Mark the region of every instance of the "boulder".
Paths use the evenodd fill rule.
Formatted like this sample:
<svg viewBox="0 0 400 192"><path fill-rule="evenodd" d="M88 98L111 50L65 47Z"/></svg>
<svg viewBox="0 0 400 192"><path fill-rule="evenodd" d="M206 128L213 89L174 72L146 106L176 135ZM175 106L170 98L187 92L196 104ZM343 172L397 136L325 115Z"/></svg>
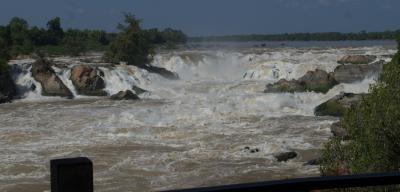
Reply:
<svg viewBox="0 0 400 192"><path fill-rule="evenodd" d="M334 78L340 83L351 83L364 80L366 78L373 76L378 76L382 70L384 65L385 61L381 60L382 61L378 61L371 64L363 64L355 65L349 64L339 65L334 71Z"/></svg>
<svg viewBox="0 0 400 192"><path fill-rule="evenodd" d="M78 66L74 66L71 70L71 74L70 78L78 93L82 95L93 96L106 96L107 94L108 93L103 90L105 87L105 83L101 76L103 72L96 68L86 65L76 65Z"/></svg>
<svg viewBox="0 0 400 192"><path fill-rule="evenodd" d="M297 153L293 151L292 152L288 152L280 153L276 155L273 156L277 159L278 162L283 162L283 161L285 162L289 160L297 157Z"/></svg>
<svg viewBox="0 0 400 192"><path fill-rule="evenodd" d="M343 122L339 121L334 123L331 125L331 131L334 136L335 137L336 137L342 140L349 140L349 135L347 131L343 128L342 123Z"/></svg>
<svg viewBox="0 0 400 192"><path fill-rule="evenodd" d="M141 65L143 66L138 66L138 67L146 70L151 73L155 73L160 75L165 78L173 80L177 80L179 79L179 75L176 73L170 71L164 68L152 66L150 65Z"/></svg>
<svg viewBox="0 0 400 192"><path fill-rule="evenodd" d="M303 76L297 80L290 80L290 81L283 79L280 80L276 83L272 84L268 84L264 92L266 93L287 92L300 92L311 91L325 93L329 91L333 87L339 83L333 78L333 73L328 73L322 70L318 69L314 71L309 71Z"/></svg>
<svg viewBox="0 0 400 192"><path fill-rule="evenodd" d="M139 98L138 96L131 91L129 90L125 90L127 91L121 91L116 94L112 95L111 98L113 100L138 100Z"/></svg>
<svg viewBox="0 0 400 192"><path fill-rule="evenodd" d="M311 166L320 165L321 163L321 159L319 158L315 158L317 159L312 159L303 164L305 166L310 165Z"/></svg>
<svg viewBox="0 0 400 192"><path fill-rule="evenodd" d="M58 96L62 97L73 98L73 94L72 93L68 88L60 79L56 74L54 70L52 69L50 61L47 60L43 58L38 58L32 65L31 71L33 78L41 84L42 88L42 95L47 96Z"/></svg>
<svg viewBox="0 0 400 192"><path fill-rule="evenodd" d="M133 91L135 91L135 94L138 95L148 92L148 91L141 88L137 86L133 85L132 88Z"/></svg>
<svg viewBox="0 0 400 192"><path fill-rule="evenodd" d="M340 64L368 64L374 61L377 57L373 55L348 55L339 59L338 62Z"/></svg>
<svg viewBox="0 0 400 192"><path fill-rule="evenodd" d="M333 116L340 117L344 115L344 113L354 105L358 104L362 99L365 94L344 93L342 93L321 104L315 108L314 113L317 116Z"/></svg>
<svg viewBox="0 0 400 192"><path fill-rule="evenodd" d="M16 94L16 90L15 85L8 71L9 70L0 70L0 103L10 102L12 99Z"/></svg>

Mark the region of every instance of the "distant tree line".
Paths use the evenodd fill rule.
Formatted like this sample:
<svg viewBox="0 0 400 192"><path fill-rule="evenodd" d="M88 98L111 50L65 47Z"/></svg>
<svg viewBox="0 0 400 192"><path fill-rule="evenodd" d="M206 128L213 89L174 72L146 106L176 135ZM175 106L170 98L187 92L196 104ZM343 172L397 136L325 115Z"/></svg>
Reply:
<svg viewBox="0 0 400 192"><path fill-rule="evenodd" d="M375 32L369 32L363 31L356 33L344 33L336 32L314 33L297 33L289 34L287 33L283 34L263 35L254 34L250 35L237 35L219 36L197 37L192 37L188 40L196 42L207 41L335 41L358 40L395 40L396 36L400 34L400 30L395 31Z"/></svg>
<svg viewBox="0 0 400 192"><path fill-rule="evenodd" d="M114 41L118 35L117 33L109 33L103 30L88 30L72 29L64 30L61 25L61 19L57 17L48 21L45 28L34 26L31 27L26 20L14 16L6 26L0 26L0 59L7 60L3 52L5 50L10 57L15 57L19 55L27 55L37 50L43 51L51 55L73 55L75 56L87 51L106 51L113 40ZM157 46L170 44L185 43L187 39L185 34L181 31L168 28L161 31L155 28L155 29L144 30L140 29L150 44Z"/></svg>

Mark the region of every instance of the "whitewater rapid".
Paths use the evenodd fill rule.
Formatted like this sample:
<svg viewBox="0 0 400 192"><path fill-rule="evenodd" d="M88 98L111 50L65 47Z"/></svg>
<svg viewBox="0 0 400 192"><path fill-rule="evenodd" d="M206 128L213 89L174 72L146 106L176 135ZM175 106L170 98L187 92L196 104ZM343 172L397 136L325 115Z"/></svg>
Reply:
<svg viewBox="0 0 400 192"><path fill-rule="evenodd" d="M97 67L104 72L105 91L111 95L123 90L133 90L133 85L149 91L139 95L141 101L113 101L105 97L91 97L79 95L69 79L71 67L82 62L82 58L55 58L54 61L64 63L53 67L58 76L74 95L74 100L41 96L41 86L30 74L31 60L12 60L14 79L18 87L20 100L0 106L0 191L49 191L49 160L56 158L86 156L94 160L95 191L149 191L245 182L318 175L318 166L303 166L305 162L318 156L318 151L331 135L329 126L338 119L331 117L315 117L313 111L316 106L342 92L367 93L369 85L375 82L376 77L369 77L360 82L338 85L325 94L312 92L269 94L263 93L266 84L275 82L282 78L295 79L312 70L321 69L331 73L337 65L337 59L347 54L366 54L377 55L378 59L391 60L386 55L392 54L397 50L380 46L351 48L279 48L227 50L210 51L198 50L171 51L155 55L152 65L163 67L178 74L180 80L169 80L133 66L120 65L114 66L101 63L86 63ZM273 157L274 153L293 151L299 152L299 157L285 163L277 162ZM247 147L260 150L255 154L243 149Z"/></svg>

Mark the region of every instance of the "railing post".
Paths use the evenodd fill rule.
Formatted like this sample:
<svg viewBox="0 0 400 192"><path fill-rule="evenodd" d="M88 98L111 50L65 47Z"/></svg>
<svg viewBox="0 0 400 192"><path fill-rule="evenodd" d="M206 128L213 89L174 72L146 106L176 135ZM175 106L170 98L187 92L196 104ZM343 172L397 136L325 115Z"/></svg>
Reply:
<svg viewBox="0 0 400 192"><path fill-rule="evenodd" d="M80 158L60 159L50 160L51 178L51 192L93 192L93 165L91 160L85 157L78 157Z"/></svg>

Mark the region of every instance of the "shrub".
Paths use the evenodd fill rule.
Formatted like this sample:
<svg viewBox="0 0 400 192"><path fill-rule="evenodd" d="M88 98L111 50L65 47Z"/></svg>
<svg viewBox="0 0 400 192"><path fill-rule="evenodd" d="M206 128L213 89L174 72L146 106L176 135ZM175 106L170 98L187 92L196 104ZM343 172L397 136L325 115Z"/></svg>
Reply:
<svg viewBox="0 0 400 192"><path fill-rule="evenodd" d="M105 54L105 60L112 63L126 62L130 65L142 66L150 62L150 56L154 55L153 47L150 40L148 35L140 27L140 20L136 19L134 15L126 13L124 16L125 20L124 19L125 24L119 24L118 26L119 32L117 36L111 43L108 50Z"/></svg>

